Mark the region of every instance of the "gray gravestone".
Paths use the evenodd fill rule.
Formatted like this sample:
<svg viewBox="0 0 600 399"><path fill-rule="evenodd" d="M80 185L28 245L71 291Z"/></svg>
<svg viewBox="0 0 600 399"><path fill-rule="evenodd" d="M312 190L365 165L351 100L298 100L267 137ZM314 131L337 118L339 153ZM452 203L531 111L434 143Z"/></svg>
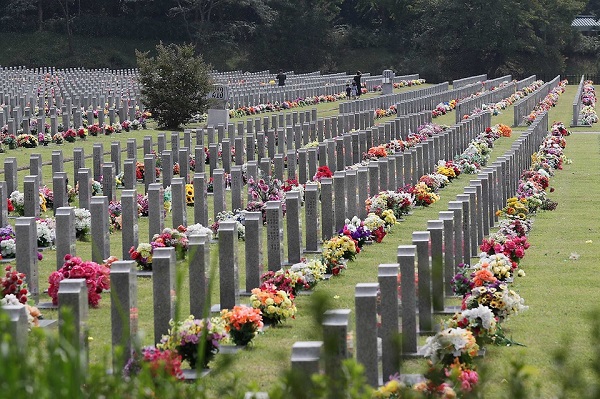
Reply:
<svg viewBox="0 0 600 399"><path fill-rule="evenodd" d="M252 289L260 287L260 277L264 271L262 241L263 243L263 221L262 212L245 212L245 230L246 232L245 245L246 293L250 293Z"/></svg>
<svg viewBox="0 0 600 399"><path fill-rule="evenodd" d="M39 278L38 267L37 244L37 229L35 217L20 217L16 219L15 228L16 259L15 260L17 272L24 273L27 277L28 289L31 295L31 299L37 304L39 300Z"/></svg>
<svg viewBox="0 0 600 399"><path fill-rule="evenodd" d="M382 341L382 367L383 375L392 375L398 372L399 360L399 351L397 345L397 338L399 330L398 291L398 264L380 264L378 268L378 279L382 304L380 334Z"/></svg>
<svg viewBox="0 0 600 399"><path fill-rule="evenodd" d="M124 162L123 180L123 184L124 188L130 190L135 189L137 179L136 178L136 163L135 159L126 159Z"/></svg>
<svg viewBox="0 0 600 399"><path fill-rule="evenodd" d="M329 178L323 178L321 181L321 196L322 236L322 241L328 240L334 233L334 217L333 194L333 179Z"/></svg>
<svg viewBox="0 0 600 399"><path fill-rule="evenodd" d="M17 159L13 157L9 157L4 160L4 179L7 185L7 191L8 197L14 191L18 190L17 177Z"/></svg>
<svg viewBox="0 0 600 399"><path fill-rule="evenodd" d="M79 181L79 177L78 173L80 169L85 168L86 168L85 161L84 149L82 148L74 148L73 151L73 156L74 178L74 185L76 185Z"/></svg>
<svg viewBox="0 0 600 399"><path fill-rule="evenodd" d="M427 230L429 231L431 240L431 281L432 303L433 312L444 312L444 270L443 247L444 222L441 220L429 220L427 223Z"/></svg>
<svg viewBox="0 0 600 399"><path fill-rule="evenodd" d="M108 213L108 197L104 196L97 196L92 198L90 202L91 224L91 235L92 257L92 261L101 264L110 256L110 237Z"/></svg>
<svg viewBox="0 0 600 399"><path fill-rule="evenodd" d="M397 249L397 261L399 262L401 278L400 284L401 288L401 295L402 311L401 315L402 323L402 338L401 353L405 356L417 353L417 335L416 312L416 295L415 272L415 267L416 245L400 245Z"/></svg>
<svg viewBox="0 0 600 399"><path fill-rule="evenodd" d="M300 262L302 247L301 225L300 212L301 205L298 191L291 191L286 193L286 219L288 258L288 263L292 265Z"/></svg>
<svg viewBox="0 0 600 399"><path fill-rule="evenodd" d="M102 165L104 162L104 158L103 147L102 143L93 143L93 177L95 181L100 181L100 177L102 173Z"/></svg>
<svg viewBox="0 0 600 399"><path fill-rule="evenodd" d="M85 367L87 360L87 330L86 323L88 315L88 290L85 279L65 279L59 282L58 296L59 310L59 336L67 340L78 353L84 353L85 358L84 362L81 366ZM64 319L65 311L70 313L72 324L67 326Z"/></svg>
<svg viewBox="0 0 600 399"><path fill-rule="evenodd" d="M292 345L291 364L291 370L297 377L299 381L303 381L303 384L311 384L311 376L320 373L320 361L323 344L321 341L297 341Z"/></svg>
<svg viewBox="0 0 600 399"><path fill-rule="evenodd" d="M208 213L207 194L206 187L205 174L196 172L193 177L194 197L194 224L200 223L204 226L208 226Z"/></svg>
<svg viewBox="0 0 600 399"><path fill-rule="evenodd" d="M305 252L310 253L319 253L318 243L319 241L319 224L320 222L318 206L319 200L319 188L317 184L305 184L305 202L304 209L305 207L306 235L306 247Z"/></svg>
<svg viewBox="0 0 600 399"><path fill-rule="evenodd" d="M40 204L39 185L39 181L37 176L25 176L23 184L24 186L24 216L29 217L39 217L40 213Z"/></svg>
<svg viewBox="0 0 600 399"><path fill-rule="evenodd" d="M173 228L177 229L180 226L187 226L187 210L186 205L185 182L183 178L174 178L172 182L172 206L171 210L172 216L172 222Z"/></svg>
<svg viewBox="0 0 600 399"><path fill-rule="evenodd" d="M379 382L378 349L377 306L378 298L379 284L375 283L358 283L355 288L356 330L356 353L357 361L362 364L365 369L367 383L373 386L378 386Z"/></svg>
<svg viewBox="0 0 600 399"><path fill-rule="evenodd" d="M76 239L75 218L74 207L58 207L56 211L55 219L56 223L56 230L58 233L56 239L56 270L60 269L64 263L64 259L67 254L76 255Z"/></svg>
<svg viewBox="0 0 600 399"><path fill-rule="evenodd" d="M154 183L149 185L148 192L148 202L149 236L149 241L152 241L153 236L162 232L164 228L164 189L160 183Z"/></svg>
<svg viewBox="0 0 600 399"><path fill-rule="evenodd" d="M154 154L144 155L144 182L145 192L148 193L150 185L156 183L156 176L155 172L156 164L156 160Z"/></svg>
<svg viewBox="0 0 600 399"><path fill-rule="evenodd" d="M431 270L430 251L429 247L430 243L430 233L427 231L417 231L412 233L412 239L413 245L416 245L417 251L418 288L419 330L421 334L428 333L433 331L433 323L431 297Z"/></svg>
<svg viewBox="0 0 600 399"><path fill-rule="evenodd" d="M114 172L116 175L120 174L121 170L121 143L119 142L111 142L111 162L114 163Z"/></svg>
<svg viewBox="0 0 600 399"><path fill-rule="evenodd" d="M129 259L129 252L130 248L137 248L139 241L138 212L137 205L137 194L136 190L123 190L121 196L122 218L122 259Z"/></svg>
<svg viewBox="0 0 600 399"><path fill-rule="evenodd" d="M114 163L110 162L111 163L104 163L102 167L102 174L103 178L102 183L102 189L103 195L107 197L109 202L116 200L115 187L115 168Z"/></svg>
<svg viewBox="0 0 600 399"><path fill-rule="evenodd" d="M451 282L455 274L455 254L454 221L454 212L450 211L439 211L439 219L443 221L444 236L443 240L444 244L444 292L446 297L452 297L453 293Z"/></svg>
<svg viewBox="0 0 600 399"><path fill-rule="evenodd" d="M214 211L214 218L216 221L218 213L225 211L227 209L225 201L225 173L223 169L215 169L213 176L213 189Z"/></svg>
<svg viewBox="0 0 600 399"><path fill-rule="evenodd" d="M152 281L153 289L154 327L154 341L158 343L164 334L168 334L170 327L169 322L175 318L175 306L176 296L175 275L176 271L175 248L173 247L154 248L153 255Z"/></svg>
<svg viewBox="0 0 600 399"><path fill-rule="evenodd" d="M7 200L10 194L11 193L7 193L7 186L5 181L0 181L0 227L5 227L8 223L8 211Z"/></svg>
<svg viewBox="0 0 600 399"><path fill-rule="evenodd" d="M112 264L110 271L111 293L111 333L113 353L113 366L114 370L121 370L132 355L137 344L138 322L137 293L137 286L136 265L135 261L117 261ZM119 346L122 352L115 351Z"/></svg>
<svg viewBox="0 0 600 399"><path fill-rule="evenodd" d="M232 309L239 301L239 287L238 283L239 279L238 273L237 254L237 244L238 238L237 225L235 221L222 221L219 226L219 279L220 309Z"/></svg>
<svg viewBox="0 0 600 399"><path fill-rule="evenodd" d="M165 189L170 186L173 178L173 160L172 155L173 155L171 151L166 150L161 153L162 173L162 184Z"/></svg>
<svg viewBox="0 0 600 399"><path fill-rule="evenodd" d="M329 376L333 378L339 377L342 370L342 362L349 357L347 342L347 337L349 320L351 309L332 309L324 312L322 324L323 330L323 336L325 347L325 373Z"/></svg>
<svg viewBox="0 0 600 399"><path fill-rule="evenodd" d="M210 245L207 234L201 235L191 235L189 238L189 271L190 293L190 313L199 318L206 317L210 308L210 294L208 290L208 281L207 272L210 267Z"/></svg>
<svg viewBox="0 0 600 399"><path fill-rule="evenodd" d="M334 196L334 205L335 203L334 217L335 223L334 230L338 231L343 228L345 221L346 217L345 178L345 171L336 171L333 178Z"/></svg>
<svg viewBox="0 0 600 399"><path fill-rule="evenodd" d="M278 271L281 267L283 263L283 232L282 209L281 201L267 201L266 206L267 241L268 267L268 271Z"/></svg>

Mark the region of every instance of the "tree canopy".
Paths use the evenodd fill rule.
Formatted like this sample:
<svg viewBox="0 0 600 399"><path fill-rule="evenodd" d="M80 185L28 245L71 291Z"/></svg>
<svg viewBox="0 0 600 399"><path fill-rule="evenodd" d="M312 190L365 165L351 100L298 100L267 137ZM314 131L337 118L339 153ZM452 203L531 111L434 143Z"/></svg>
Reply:
<svg viewBox="0 0 600 399"><path fill-rule="evenodd" d="M195 113L204 112L208 104L206 97L211 87L209 72L211 68L203 61L201 56L195 56L193 45L186 45L180 46L172 44L166 46L161 43L156 48L157 53L156 57L151 57L148 53L136 52L142 88L142 101L157 121L160 127L170 128L174 129L187 122Z"/></svg>
<svg viewBox="0 0 600 399"><path fill-rule="evenodd" d="M592 13L600 17L600 0L506 0L492 4L481 0L299 0L58 0L0 0L0 22L4 32L52 31L73 36L132 38L169 42L189 43L218 69L283 69L299 71L347 69L375 70L392 68L399 72L422 71L428 78L437 80L483 72L494 75L510 72L516 75L534 73L560 73L577 50L581 34L572 30L569 24L578 13Z"/></svg>

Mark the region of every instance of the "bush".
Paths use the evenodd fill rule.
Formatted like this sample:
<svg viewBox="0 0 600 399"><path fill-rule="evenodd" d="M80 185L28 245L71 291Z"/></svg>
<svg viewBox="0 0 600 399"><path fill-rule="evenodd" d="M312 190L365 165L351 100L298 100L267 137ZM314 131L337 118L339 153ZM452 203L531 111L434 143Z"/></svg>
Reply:
<svg viewBox="0 0 600 399"><path fill-rule="evenodd" d="M160 127L174 129L187 122L195 113L203 113L207 107L208 103L206 96L211 88L209 72L211 67L203 61L202 57L195 55L193 46L172 44L165 46L161 44L156 46L157 53L156 57L150 57L148 52L143 53L136 50L136 56L140 74L139 80L142 85L142 101L156 120Z"/></svg>

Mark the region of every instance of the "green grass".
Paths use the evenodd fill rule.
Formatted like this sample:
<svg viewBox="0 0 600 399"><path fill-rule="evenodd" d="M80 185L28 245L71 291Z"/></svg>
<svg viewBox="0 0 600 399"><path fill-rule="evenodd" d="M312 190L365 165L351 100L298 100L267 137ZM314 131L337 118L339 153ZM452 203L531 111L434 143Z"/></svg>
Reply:
<svg viewBox="0 0 600 399"><path fill-rule="evenodd" d="M486 397L500 397L505 385L506 372L514 358L522 358L535 370L533 379L542 385L542 397L551 396L555 389L551 355L567 335L572 339L571 350L576 360L584 364L592 357L587 343L591 337L584 316L600 296L596 288L599 279L594 269L597 259L596 243L600 241L597 216L593 210L593 200L598 197L598 170L590 167L597 158L600 147L598 134L577 134L594 128L576 128L568 141L566 154L574 159L574 163L558 173L550 182L556 190L550 197L559 202L557 211L538 214L530 238L531 246L522 263L528 277L518 280L515 286L530 307L529 311L506 322L506 330L516 341L524 343L527 347L489 348L484 363L493 368ZM320 283L315 290L325 293L336 308L354 308L354 286L358 283L377 282L377 265L384 263L396 263L396 246L410 243L412 232L426 229L426 221L437 218L439 211L447 210L447 203L463 192L472 176L464 175L440 192L441 200L428 208L416 209L385 238L383 243L366 247L341 277ZM292 344L296 341L320 339L320 327L314 325L309 313L309 296L300 296L297 300L298 314L296 318L257 337L250 349L236 353L230 372L239 373L243 382L255 381L260 389L269 389L289 363ZM89 328L93 339L90 343L91 361L100 362L110 350L110 295L103 295L100 308L90 311ZM139 321L143 344L153 344L152 280L138 279ZM550 120L571 121L570 110L576 87L570 85L557 106L551 110ZM40 263L40 285L44 288L47 277L54 268L54 251L44 251L46 259ZM503 154L524 128L514 129L512 138L502 138L495 143L492 159ZM230 374L211 374L208 384L215 389L231 379ZM403 366L406 372L423 372L426 361L410 361ZM318 105L320 116L337 114L338 103ZM111 235L111 254L121 255L120 232ZM16 150L2 156L18 155L19 165L28 164L29 150ZM184 315L188 310L187 277L179 295ZM77 254L89 260L91 250L89 244L77 242ZM512 107L493 119L493 123L511 123ZM244 275L244 245L240 243L238 261L242 286ZM147 239L147 219L140 218L140 241ZM110 141L118 139L124 141L129 135L99 138L108 150ZM434 121L441 124L453 124L454 114L450 113ZM42 153L45 160L50 160L51 147L33 150ZM91 154L91 138L86 142L77 142L76 146L86 146L86 154ZM217 265L217 245L212 245L211 253L213 264ZM144 135L156 135L156 130L138 132L140 145ZM218 303L218 283L213 287L212 300ZM185 274L187 267L184 260L176 267ZM572 251L581 255L577 261L568 259ZM56 318L56 312L45 311L46 318ZM350 330L354 330L354 312L351 312ZM64 166L71 177L72 163ZM50 177L50 166L44 169L44 176ZM65 152L75 145L65 144L62 148ZM188 208L188 220L192 220L192 211ZM170 226L169 216L164 225Z"/></svg>

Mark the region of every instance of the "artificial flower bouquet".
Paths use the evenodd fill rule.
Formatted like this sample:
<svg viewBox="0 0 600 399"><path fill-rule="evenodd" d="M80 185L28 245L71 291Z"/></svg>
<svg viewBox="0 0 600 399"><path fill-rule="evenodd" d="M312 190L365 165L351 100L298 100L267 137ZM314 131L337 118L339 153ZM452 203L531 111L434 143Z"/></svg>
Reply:
<svg viewBox="0 0 600 399"><path fill-rule="evenodd" d="M187 361L191 368L195 369L198 363L202 368L207 368L209 363L219 351L221 341L227 337L224 320L219 317L201 319L197 319L191 314L188 318L176 322L171 319L169 333L162 336L161 341L157 346L158 349L175 351L181 356L182 360Z"/></svg>
<svg viewBox="0 0 600 399"><path fill-rule="evenodd" d="M231 310L225 309L221 311L221 316L225 322L225 326L231 340L237 345L244 346L248 345L251 341L263 327L262 315L260 309L246 306L234 306Z"/></svg>
<svg viewBox="0 0 600 399"><path fill-rule="evenodd" d="M250 300L252 307L261 311L264 323L276 325L281 323L289 318L294 318L297 310L292 298L284 290L278 290L272 286L266 286L262 288L256 288L252 290L252 294Z"/></svg>

